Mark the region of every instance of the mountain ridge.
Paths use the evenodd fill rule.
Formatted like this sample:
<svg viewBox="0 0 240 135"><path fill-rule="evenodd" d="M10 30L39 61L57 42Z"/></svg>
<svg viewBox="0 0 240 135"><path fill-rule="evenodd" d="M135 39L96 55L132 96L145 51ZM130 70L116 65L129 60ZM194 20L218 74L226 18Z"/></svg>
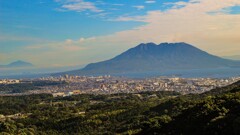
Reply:
<svg viewBox="0 0 240 135"><path fill-rule="evenodd" d="M71 71L65 73L71 74L92 75L99 74L97 75L104 74L113 74L132 73L155 72L163 72L167 70L182 69L203 69L210 68L233 67L240 67L240 62L238 61L224 59L217 56L212 55L193 46L189 44L182 42L177 43L162 43L158 45L154 43L141 43L135 47L131 48L124 52L111 59L104 61L89 64L84 68L80 70Z"/></svg>
<svg viewBox="0 0 240 135"><path fill-rule="evenodd" d="M6 65L0 65L0 68L19 68L22 67L20 68L25 67L31 67L35 66L31 63L24 61L20 60L16 60L18 61L15 61Z"/></svg>
<svg viewBox="0 0 240 135"><path fill-rule="evenodd" d="M223 58L233 60L240 60L240 55L234 55L230 56L223 56Z"/></svg>

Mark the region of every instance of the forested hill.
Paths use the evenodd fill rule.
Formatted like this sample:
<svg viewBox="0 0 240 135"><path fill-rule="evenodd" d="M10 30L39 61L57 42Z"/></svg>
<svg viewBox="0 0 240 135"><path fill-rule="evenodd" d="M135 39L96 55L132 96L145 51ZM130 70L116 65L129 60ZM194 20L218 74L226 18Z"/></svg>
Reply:
<svg viewBox="0 0 240 135"><path fill-rule="evenodd" d="M227 134L236 135L240 134L240 81L229 86L215 89L200 95L190 95L180 96L177 98L169 100L150 109L145 115L155 114L155 116L151 117L148 122L144 124L142 131L138 134L146 134L144 133L153 134L157 133L170 134L200 134L198 135L207 134L219 134L225 135Z"/></svg>
<svg viewBox="0 0 240 135"><path fill-rule="evenodd" d="M175 92L148 92L133 94L94 95L79 95L75 96L54 98L50 95L38 95L15 97L0 97L0 115L0 130L1 134L30 134L49 135L86 134L90 134L94 135L99 134L168 134L173 135L177 134L190 135L214 134L221 135L240 135L240 81L229 86L215 89L209 92L203 94L197 95L192 94L188 95L181 95ZM22 115L14 117L9 117L13 115L17 113ZM7 115L8 117L4 119Z"/></svg>

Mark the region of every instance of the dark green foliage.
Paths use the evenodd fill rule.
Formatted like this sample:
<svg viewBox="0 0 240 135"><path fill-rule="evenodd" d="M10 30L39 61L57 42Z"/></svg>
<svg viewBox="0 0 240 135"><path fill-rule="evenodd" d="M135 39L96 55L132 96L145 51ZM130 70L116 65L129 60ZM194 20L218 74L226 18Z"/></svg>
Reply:
<svg viewBox="0 0 240 135"><path fill-rule="evenodd" d="M66 84L66 82L62 82L50 81L35 81L31 82L24 83L12 84L0 84L0 91L4 92L13 93L22 93L30 90L41 89L42 86L47 86L58 85L62 85Z"/></svg>
<svg viewBox="0 0 240 135"><path fill-rule="evenodd" d="M0 114L8 115L12 114L21 113L26 113L30 111L32 110L29 110L31 107L36 108L36 105L41 103L42 101L53 97L50 95L44 94L40 94L38 95L25 96L7 97L0 97Z"/></svg>
<svg viewBox="0 0 240 135"><path fill-rule="evenodd" d="M64 81L34 81L31 83L35 86L40 86L38 87L43 86L48 86L57 85L61 85L68 84Z"/></svg>
<svg viewBox="0 0 240 135"><path fill-rule="evenodd" d="M29 90L32 90L37 89L39 88L35 86L31 83L22 83L20 84L6 84L8 85L4 84L1 84L0 87L0 91L2 91L12 93L18 93L25 92Z"/></svg>
<svg viewBox="0 0 240 135"><path fill-rule="evenodd" d="M58 135L75 134L93 134L91 135L101 134L182 134L186 135L191 134L223 134L236 135L240 134L240 87L239 83L236 83L227 87L216 89L210 92L198 95L191 94L189 95L180 95L174 92L146 92L134 94L92 95L86 94L67 97L60 97L54 98L50 95L35 95L15 97L0 97L0 114L9 115L19 113L25 114L32 113L24 118L10 118L0 121L0 134L22 134L20 133L41 135L54 134Z"/></svg>
<svg viewBox="0 0 240 135"><path fill-rule="evenodd" d="M156 117L167 115L171 117L171 120L165 123L161 120L157 120L158 126L152 126L157 122L154 123L148 122L144 124L143 129L139 134L159 134L157 133L166 134L192 134L196 135L209 134L220 134L225 135L227 134L236 135L240 134L240 129L239 131L240 123L240 87L239 82L234 84L226 87L215 89L209 92L203 94L197 95L190 95L180 96L174 99L172 99L158 105L158 106L151 108L149 112L146 113L149 117L151 113L155 112L155 115L150 117L153 119Z"/></svg>

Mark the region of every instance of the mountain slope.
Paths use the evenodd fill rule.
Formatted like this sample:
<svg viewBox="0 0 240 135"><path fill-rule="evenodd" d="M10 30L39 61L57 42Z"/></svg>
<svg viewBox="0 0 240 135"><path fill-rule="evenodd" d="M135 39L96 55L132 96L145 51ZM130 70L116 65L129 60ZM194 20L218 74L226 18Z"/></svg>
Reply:
<svg viewBox="0 0 240 135"><path fill-rule="evenodd" d="M142 131L138 134L159 134L157 133L166 134L184 134L182 135L189 134L199 135L206 134L217 134L222 135L229 134L236 135L240 133L239 127L240 125L240 101L239 103L240 95L240 82L235 83L235 84L221 88L215 88L214 92L210 91L206 93L198 95L190 95L180 96L158 105L150 109L145 115L150 116L149 121L142 124ZM155 116L151 115L155 113Z"/></svg>
<svg viewBox="0 0 240 135"><path fill-rule="evenodd" d="M0 69L1 67L4 68L13 68L26 67L33 67L33 63L32 65L31 63L19 60L14 62L13 62L7 65L0 65Z"/></svg>
<svg viewBox="0 0 240 135"><path fill-rule="evenodd" d="M234 60L240 60L240 55L235 55L231 56L223 56L223 58Z"/></svg>
<svg viewBox="0 0 240 135"><path fill-rule="evenodd" d="M175 92L167 91L152 91L136 93L128 93L104 95L99 95L83 94L67 97L60 97L56 98L49 94L14 96L6 96L0 97L0 114L7 116L21 113L27 117L14 119L9 118L5 120L0 120L0 134L18 134L19 132L29 134L54 134L61 135L84 134L124 134L155 135L155 134L168 135L240 135L240 81L229 86L221 88L217 88L213 91L202 94L197 94L181 95ZM82 103L74 104L80 101L85 101ZM93 105L92 101L98 103ZM65 103L65 106L58 106ZM23 113L25 112L32 112L30 113ZM44 103L39 106L43 101Z"/></svg>
<svg viewBox="0 0 240 135"><path fill-rule="evenodd" d="M161 43L159 46L153 43L141 44L135 47L130 49L123 53L109 60L104 61L96 63L91 63L81 70L76 70L68 73L72 74L82 74L86 75L103 74L111 74L132 73L155 72L159 72L168 70L181 69L204 69L208 68L229 67L240 67L240 62L224 59L210 54L188 44L181 42L183 43Z"/></svg>

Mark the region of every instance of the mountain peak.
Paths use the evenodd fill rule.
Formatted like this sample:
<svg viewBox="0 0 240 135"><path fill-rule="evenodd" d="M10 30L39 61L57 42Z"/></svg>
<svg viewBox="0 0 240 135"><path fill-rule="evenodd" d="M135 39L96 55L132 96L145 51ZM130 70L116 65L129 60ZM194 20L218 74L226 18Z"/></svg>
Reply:
<svg viewBox="0 0 240 135"><path fill-rule="evenodd" d="M30 63L25 61L19 60L16 61L11 63L6 66L11 67L31 67L34 65Z"/></svg>
<svg viewBox="0 0 240 135"><path fill-rule="evenodd" d="M137 46L154 46L158 45L152 42L148 42L150 43L142 43Z"/></svg>
<svg viewBox="0 0 240 135"><path fill-rule="evenodd" d="M135 47L149 46L157 46L157 44L151 42L149 43L142 43Z"/></svg>
<svg viewBox="0 0 240 135"><path fill-rule="evenodd" d="M148 50L149 49L157 46L157 44L151 42L149 43L142 43L135 47L136 48L140 49L141 50Z"/></svg>
<svg viewBox="0 0 240 135"><path fill-rule="evenodd" d="M183 47L196 48L197 50L197 48L187 43L183 42L170 43L168 42L161 43L158 45L152 42L148 42L150 43L142 43L135 47L133 48L138 48L142 50L155 49L157 47L172 47L170 48L176 47L180 48Z"/></svg>
<svg viewBox="0 0 240 135"><path fill-rule="evenodd" d="M223 67L240 67L240 62L235 62L223 59L219 57L212 55L193 46L184 42L180 42L178 43L162 43L158 45L151 43L142 43L137 46L132 48L113 58L109 60L104 61L87 65L87 66L78 72L81 74L87 75L102 74L116 74L137 73L160 72L165 71L174 70L197 69L205 69Z"/></svg>

